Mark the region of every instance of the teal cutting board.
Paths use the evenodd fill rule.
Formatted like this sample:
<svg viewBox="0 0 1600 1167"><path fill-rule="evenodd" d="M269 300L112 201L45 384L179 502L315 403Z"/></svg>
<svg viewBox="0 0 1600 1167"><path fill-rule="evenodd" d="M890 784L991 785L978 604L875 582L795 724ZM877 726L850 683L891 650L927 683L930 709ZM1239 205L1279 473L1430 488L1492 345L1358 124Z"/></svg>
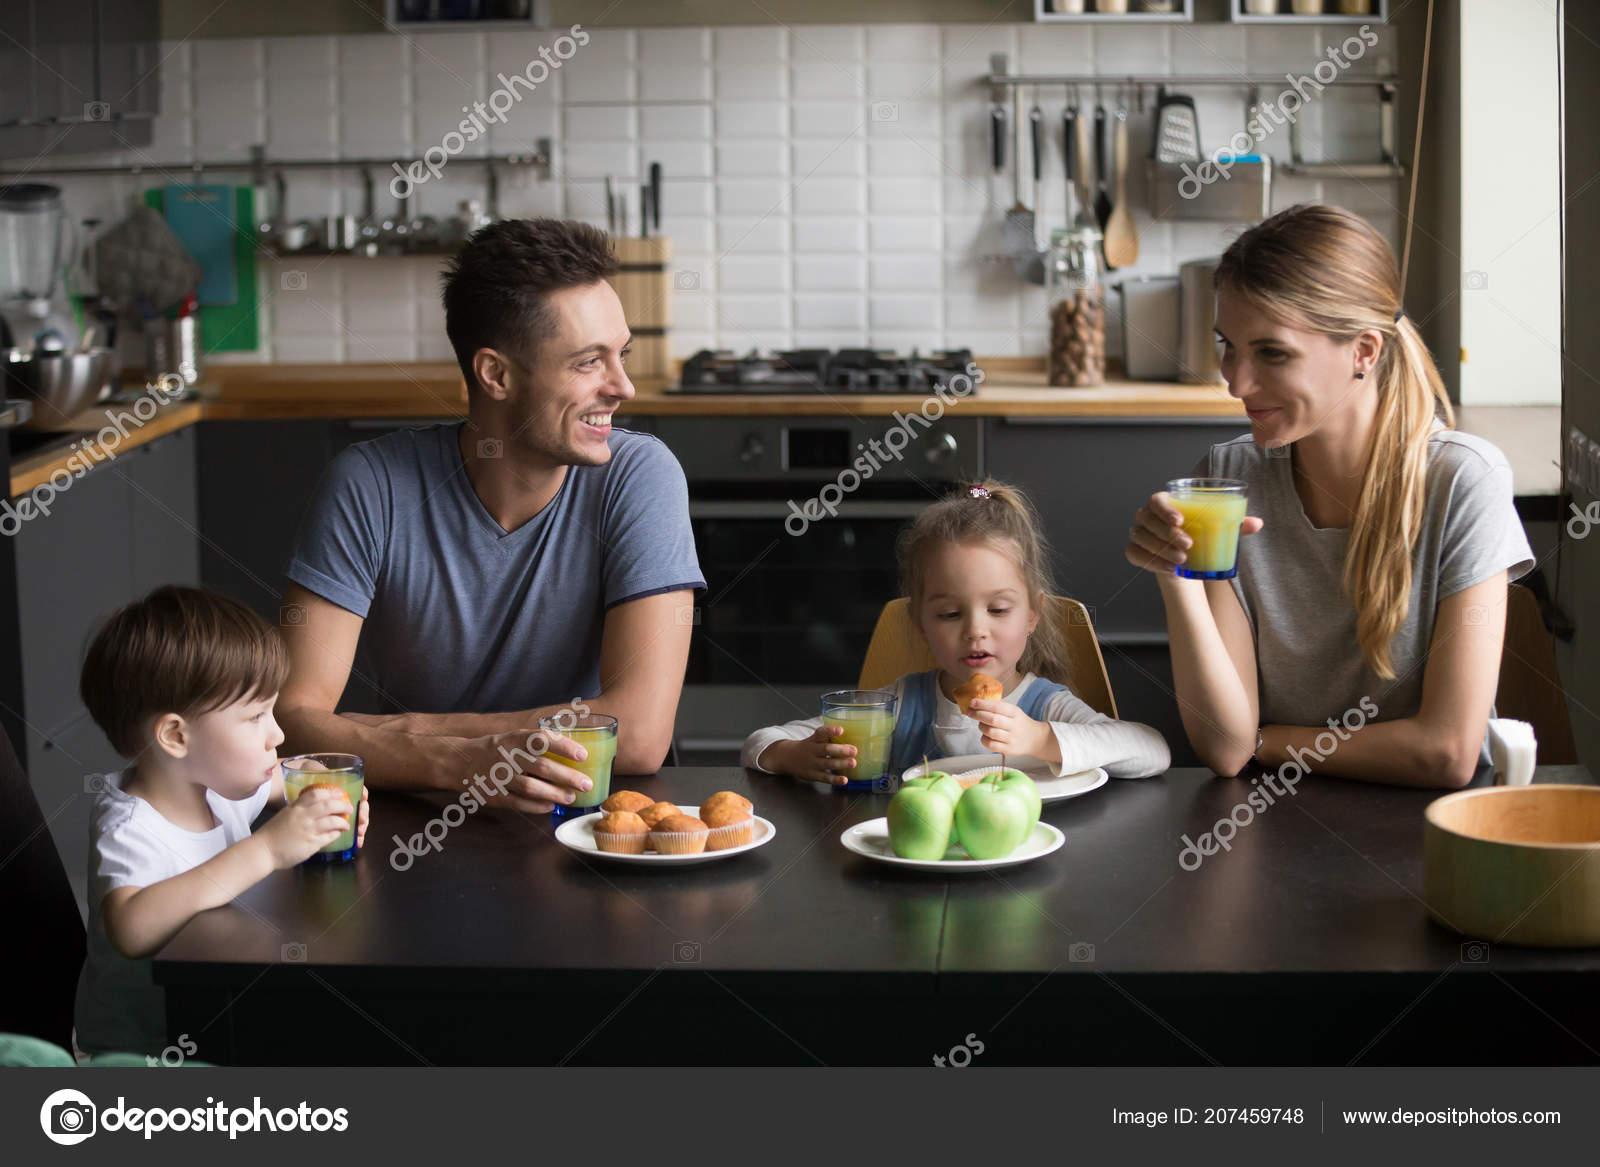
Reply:
<svg viewBox="0 0 1600 1167"><path fill-rule="evenodd" d="M228 304L207 307L202 303L200 314L202 347L204 352L239 351L255 351L260 345L256 267L256 243L253 230L236 225L254 223L254 189L248 186L232 187L235 229L232 234L236 300ZM166 188L151 188L144 192L145 204L164 213Z"/></svg>
<svg viewBox="0 0 1600 1167"><path fill-rule="evenodd" d="M235 225L232 186L209 185L170 185L165 189L164 212L168 225L201 267L203 274L197 289L198 302L203 306L234 305L239 297L235 259Z"/></svg>

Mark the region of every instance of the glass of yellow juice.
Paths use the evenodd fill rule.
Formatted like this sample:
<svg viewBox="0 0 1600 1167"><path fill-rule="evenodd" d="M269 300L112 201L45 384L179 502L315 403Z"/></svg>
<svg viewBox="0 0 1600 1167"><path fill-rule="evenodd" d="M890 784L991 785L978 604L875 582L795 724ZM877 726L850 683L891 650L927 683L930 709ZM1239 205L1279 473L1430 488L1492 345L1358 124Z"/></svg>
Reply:
<svg viewBox="0 0 1600 1167"><path fill-rule="evenodd" d="M885 790L890 781L891 745L897 718L897 698L890 690L841 690L826 694L820 699L823 724L840 727L843 731L832 739L834 744L850 745L856 748L855 766L842 771L848 781L839 790Z"/></svg>
<svg viewBox="0 0 1600 1167"><path fill-rule="evenodd" d="M330 843L304 862L308 863L348 861L354 858L358 850L355 836L357 819L364 785L364 760L353 754L325 753L298 756L281 762L286 800L290 804L308 788L321 784L331 785L343 791L351 804L348 828Z"/></svg>
<svg viewBox="0 0 1600 1167"><path fill-rule="evenodd" d="M1182 577L1209 580L1231 579L1237 575L1237 552L1241 524L1247 513L1246 484L1240 480L1217 478L1185 478L1168 482L1167 488L1172 504L1183 516L1183 531L1193 540L1184 563L1177 565L1176 574Z"/></svg>
<svg viewBox="0 0 1600 1167"><path fill-rule="evenodd" d="M612 766L616 755L618 720L612 716L600 714L579 714L565 713L539 719L539 727L542 733L564 736L583 746L588 756L581 761L548 749L543 756L585 774L593 784L589 792L579 791L572 804L555 804L551 817L557 821L593 812L609 797Z"/></svg>

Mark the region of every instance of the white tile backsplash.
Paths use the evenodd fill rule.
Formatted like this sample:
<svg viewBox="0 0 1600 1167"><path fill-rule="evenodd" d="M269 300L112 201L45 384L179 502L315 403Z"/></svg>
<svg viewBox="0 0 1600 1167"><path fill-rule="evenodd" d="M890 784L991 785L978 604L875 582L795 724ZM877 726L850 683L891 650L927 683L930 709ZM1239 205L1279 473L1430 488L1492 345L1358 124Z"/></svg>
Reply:
<svg viewBox="0 0 1600 1167"><path fill-rule="evenodd" d="M1013 200L1010 170L996 176L989 151L988 54L1006 51L1021 71L1162 74L1311 73L1330 45L1350 49L1351 26L1246 27L1229 23L1067 26L993 23L600 29L532 89L519 77L507 116L465 152L531 152L538 137L554 139L554 177L503 172L499 199L505 215L564 215L604 226L603 178L612 175L637 233L639 182L651 160L664 164L663 232L674 240L673 349L681 356L701 347L820 345L967 346L985 354L1038 354L1044 347L1043 290L1019 284L1004 250L1002 219ZM414 157L458 127L462 105L492 97L554 41L546 30L209 39L162 44L162 110L143 160L165 162L244 157L257 141L278 157ZM307 260L264 264L260 275L269 334L258 357L283 361L450 359L438 298L439 259ZM1308 158L1376 157L1377 111L1368 93L1330 91L1302 113ZM1154 223L1137 209L1140 261L1110 277L1171 273L1185 260L1218 254L1244 225L1200 222ZM1399 187L1279 178L1274 205L1325 198L1365 213L1386 230L1398 230ZM362 210L359 175L330 169L289 172L291 217ZM1047 128L1039 238L1065 213L1059 134L1065 93L1049 86L1023 92L1025 108L1039 99ZM1213 150L1244 124L1244 92L1194 86L1204 148ZM144 180L63 181L73 216L114 220ZM481 168L463 166L420 188L412 212L449 216L460 200L483 197ZM1373 25L1377 45L1363 45L1354 72L1393 71L1400 50L1393 27ZM1144 111L1130 113L1130 156L1141 161L1149 146L1150 93ZM1130 173L1131 200L1142 208L1145 178L1137 161ZM1262 148L1286 159L1287 130L1278 130ZM380 181L378 213L393 205Z"/></svg>

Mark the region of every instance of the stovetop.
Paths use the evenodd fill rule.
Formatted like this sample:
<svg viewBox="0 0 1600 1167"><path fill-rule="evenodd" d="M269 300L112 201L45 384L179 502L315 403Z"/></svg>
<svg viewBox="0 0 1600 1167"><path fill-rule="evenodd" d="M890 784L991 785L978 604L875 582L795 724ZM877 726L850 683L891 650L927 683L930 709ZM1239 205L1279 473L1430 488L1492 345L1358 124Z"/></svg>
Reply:
<svg viewBox="0 0 1600 1167"><path fill-rule="evenodd" d="M726 350L701 350L683 362L680 383L665 392L692 394L925 394L950 385L953 377L963 375L970 383L962 386L962 396L975 392L977 379L966 372L973 359L969 349L942 350L923 355L914 349L909 356L875 349L807 349L764 353L754 350L742 356Z"/></svg>

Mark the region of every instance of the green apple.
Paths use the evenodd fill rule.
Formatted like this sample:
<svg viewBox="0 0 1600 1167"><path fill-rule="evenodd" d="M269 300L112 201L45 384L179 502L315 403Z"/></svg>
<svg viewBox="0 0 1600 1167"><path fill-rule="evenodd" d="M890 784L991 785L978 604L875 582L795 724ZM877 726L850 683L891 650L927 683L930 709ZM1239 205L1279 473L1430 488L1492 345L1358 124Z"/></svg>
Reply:
<svg viewBox="0 0 1600 1167"><path fill-rule="evenodd" d="M950 774L940 771L931 771L925 775L906 781L901 788L923 788L932 790L944 797L950 804L952 811L952 824L948 843L953 846L958 840L953 813L961 797L965 791L959 782Z"/></svg>
<svg viewBox="0 0 1600 1167"><path fill-rule="evenodd" d="M956 809L956 821L959 838L970 857L982 860L1003 858L1010 855L1030 831L1028 804L1018 792L1001 788L999 773L995 771L965 791Z"/></svg>
<svg viewBox="0 0 1600 1167"><path fill-rule="evenodd" d="M1028 831L1031 835L1033 827L1038 823L1042 807L1042 800L1035 783L1026 773L1015 769L1000 770L1000 787L1005 790L1009 790L1023 797L1029 808Z"/></svg>
<svg viewBox="0 0 1600 1167"><path fill-rule="evenodd" d="M954 809L946 798L933 788L905 786L894 795L889 804L887 815L891 848L901 858L920 860L942 860L949 845Z"/></svg>

